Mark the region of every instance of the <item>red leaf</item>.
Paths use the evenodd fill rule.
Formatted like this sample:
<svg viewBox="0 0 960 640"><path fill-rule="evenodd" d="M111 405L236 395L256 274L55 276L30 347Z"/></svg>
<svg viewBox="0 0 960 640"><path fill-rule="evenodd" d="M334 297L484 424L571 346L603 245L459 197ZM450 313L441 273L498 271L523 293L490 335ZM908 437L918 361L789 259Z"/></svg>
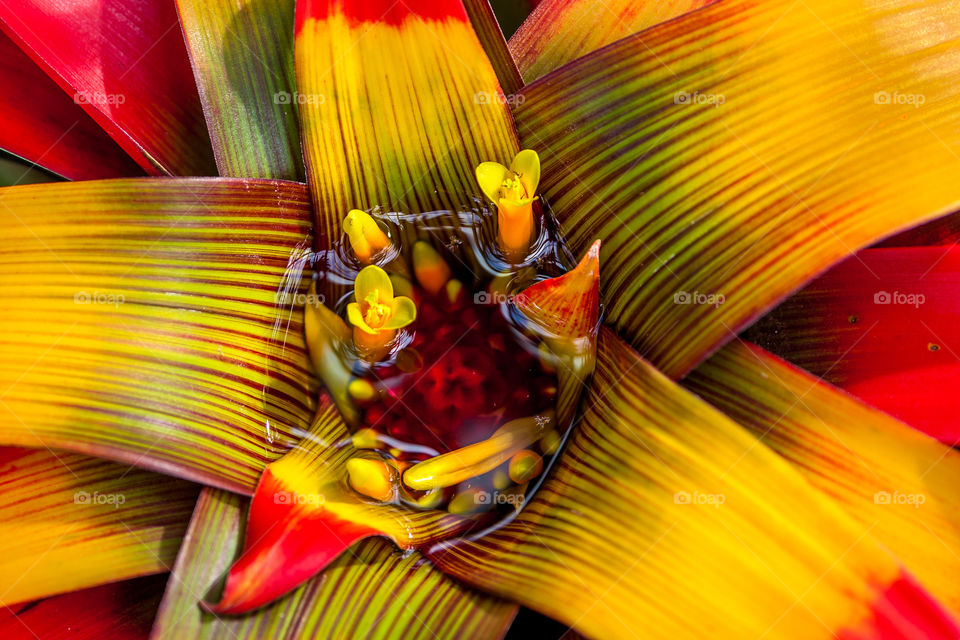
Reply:
<svg viewBox="0 0 960 640"><path fill-rule="evenodd" d="M153 174L216 175L216 169L195 82L186 51L174 3L145 0L23 0L16 3L0 3L0 27L54 79L144 169Z"/></svg>

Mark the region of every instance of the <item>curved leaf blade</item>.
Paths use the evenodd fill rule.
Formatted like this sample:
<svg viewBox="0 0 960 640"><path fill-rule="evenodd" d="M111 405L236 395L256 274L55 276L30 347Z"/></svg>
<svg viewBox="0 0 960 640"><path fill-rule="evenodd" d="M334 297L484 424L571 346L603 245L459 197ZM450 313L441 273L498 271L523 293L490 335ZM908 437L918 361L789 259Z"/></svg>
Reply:
<svg viewBox="0 0 960 640"><path fill-rule="evenodd" d="M960 13L940 11L940 2L898 0L879 7L856 0L806 2L730 0L712 5L616 43L563 67L523 90L526 100L514 110L523 146L538 149L543 160L542 191L551 202L575 251L582 251L596 238L604 239L602 289L610 322L651 362L674 378L683 374L794 289L858 247L957 208L960 185L954 178L960 139Z"/></svg>
<svg viewBox="0 0 960 640"><path fill-rule="evenodd" d="M173 3L148 0L103 0L98 2L47 0L25 0L21 2L0 4L0 27L149 174L215 175L215 167L200 103Z"/></svg>
<svg viewBox="0 0 960 640"><path fill-rule="evenodd" d="M513 521L476 539L440 543L426 555L454 577L543 612L594 638L702 638L705 628L718 637L815 638L860 633L860 637L880 637L873 628L885 625L906 633L914 623L931 637L947 638L958 630L954 622L870 536L870 529L853 521L823 495L813 490L788 464L723 415L659 373L606 328L600 334L598 365L584 414L546 482Z"/></svg>
<svg viewBox="0 0 960 640"><path fill-rule="evenodd" d="M178 0L179 13L220 175L240 177L303 180L304 176L296 111L297 97L293 66L293 22L295 9L293 0L266 1L262 0Z"/></svg>
<svg viewBox="0 0 960 640"><path fill-rule="evenodd" d="M317 213L318 245L324 249L339 236L340 222L349 210L390 204L414 213L461 207L479 193L473 171L480 162L497 159L503 163L519 151L513 125L494 72L470 24L460 0L379 0L353 4L340 0L306 0L297 4L296 35L296 64L298 88L303 99L300 109L302 139L310 187Z"/></svg>
<svg viewBox="0 0 960 640"><path fill-rule="evenodd" d="M818 489L843 506L845 512L865 526L871 527L871 534L896 554L933 594L954 612L960 611L960 588L955 577L960 571L960 558L952 551L960 546L960 501L956 490L960 483L960 452L938 443L755 346L735 341L724 348L686 377L684 385L726 413L790 463Z"/></svg>
<svg viewBox="0 0 960 640"><path fill-rule="evenodd" d="M509 41L509 49L526 82L530 83L567 63L620 39L704 6L717 0L604 0L600 2L588 0L542 0L534 9Z"/></svg>
<svg viewBox="0 0 960 640"><path fill-rule="evenodd" d="M838 265L784 302L748 332L751 337L782 357L947 444L960 444L960 399L954 391L960 383L960 268L960 251L955 246L867 249Z"/></svg>
<svg viewBox="0 0 960 640"><path fill-rule="evenodd" d="M284 598L262 610L238 617L218 617L202 611L198 603L239 555L245 500L218 490L205 489L173 573L151 637L155 640L189 637L199 640L226 636L240 640L247 638L327 638L366 637L380 639L395 637L431 640L442 640L469 637L496 639L502 637L516 612L516 606L465 588L430 566L419 554L401 555L387 541L374 539L360 543L354 552L334 562L322 575L315 577Z"/></svg>
<svg viewBox="0 0 960 640"><path fill-rule="evenodd" d="M4 552L0 558L0 602L7 605L123 579L168 571L174 560L199 492L197 485L107 461L64 452L59 453L0 447L0 536L4 541Z"/></svg>
<svg viewBox="0 0 960 640"><path fill-rule="evenodd" d="M251 492L265 464L285 451L308 424L314 409L314 384L303 343L302 316L286 304L307 291L299 279L304 262L297 257L309 246L309 206L305 187L297 183L228 179L155 179L147 178L14 187L0 190L0 300L5 310L0 319L0 386L0 443L56 447L103 457L242 492Z"/></svg>

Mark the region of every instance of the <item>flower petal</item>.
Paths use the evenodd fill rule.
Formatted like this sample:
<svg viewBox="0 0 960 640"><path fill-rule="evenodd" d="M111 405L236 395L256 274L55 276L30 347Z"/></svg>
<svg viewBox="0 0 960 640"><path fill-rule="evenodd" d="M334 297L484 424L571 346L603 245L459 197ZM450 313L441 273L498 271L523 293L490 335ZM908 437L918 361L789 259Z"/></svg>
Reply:
<svg viewBox="0 0 960 640"><path fill-rule="evenodd" d="M220 176L304 180L304 173L296 111L298 99L293 68L293 38L294 0L177 0L181 22L206 118Z"/></svg>
<svg viewBox="0 0 960 640"><path fill-rule="evenodd" d="M142 175L143 171L74 101L4 34L0 31L0 83L4 88L4 98L0 103L0 120L4 125L0 130L0 148L22 157L68 179L79 180Z"/></svg>
<svg viewBox="0 0 960 640"><path fill-rule="evenodd" d="M500 200L500 191L503 183L509 173L509 169L505 166L497 162L490 161L486 161L477 166L475 173L477 181L482 191L491 202L496 203Z"/></svg>
<svg viewBox="0 0 960 640"><path fill-rule="evenodd" d="M407 326L416 320L417 310L415 303L411 298L404 296L398 296L392 300L392 312L391 316L384 325L384 329L398 329Z"/></svg>
<svg viewBox="0 0 960 640"><path fill-rule="evenodd" d="M150 174L215 175L216 170L201 107L174 4L149 0L101 0L97 2L44 0L25 0L21 2L0 4L0 27L26 52L145 170Z"/></svg>
<svg viewBox="0 0 960 640"><path fill-rule="evenodd" d="M184 545L173 570L176 580L171 580L154 628L153 638L188 638L204 640L227 637L237 640L268 638L351 638L370 633L370 620L408 640L454 640L460 638L501 638L517 607L460 585L432 567L418 553L398 554L389 542L376 538L358 544L351 552L330 565L321 576L317 576L269 608L235 617L216 617L204 613L196 603L240 554L240 532L243 526L244 500L219 490L204 490Z"/></svg>
<svg viewBox="0 0 960 640"><path fill-rule="evenodd" d="M347 318L351 325L359 328L369 334L376 334L376 330L368 326L358 303L352 302L347 305Z"/></svg>
<svg viewBox="0 0 960 640"><path fill-rule="evenodd" d="M522 149L514 158L509 167L510 171L519 174L519 179L525 190L526 194L530 199L535 197L540 180L541 172L541 168L539 156L536 151L529 149Z"/></svg>
<svg viewBox="0 0 960 640"><path fill-rule="evenodd" d="M5 389L0 409L0 444L56 447L102 456L242 492L251 492L266 463L289 448L310 424L316 387L305 350L301 315L291 313L289 300L306 293L307 283L299 278L308 259L297 253L309 244L310 218L306 188L296 183L226 179L153 179L145 178L14 187L0 190L0 253L7 257L0 266L0 334L8 337L0 348L0 388Z"/></svg>
<svg viewBox="0 0 960 640"><path fill-rule="evenodd" d="M495 74L467 18L460 0L371 0L360 3L341 0L306 0L297 3L296 36L296 62L299 93L317 100L300 104L302 137L312 197L320 218L317 225L319 246L326 247L339 236L342 212L388 204L412 212L460 208L476 193L474 169L482 160L512 158L518 148L513 126Z"/></svg>
<svg viewBox="0 0 960 640"><path fill-rule="evenodd" d="M960 183L954 174L960 141L960 12L945 12L936 0L892 0L881 7L855 0L773 1L726 0L627 38L565 66L524 89L525 101L513 110L524 146L541 150L544 169L541 193L548 199L575 251L583 251L595 238L604 238L602 291L611 321L647 359L673 377L679 377L781 299L848 253L896 231L959 208Z"/></svg>
<svg viewBox="0 0 960 640"><path fill-rule="evenodd" d="M56 453L15 448L0 448L0 537L3 541L3 553L0 557L0 600L7 605L123 579L167 571L175 556L200 490L196 485L107 461L65 452Z"/></svg>
<svg viewBox="0 0 960 640"><path fill-rule="evenodd" d="M529 83L569 62L620 39L704 6L716 0L664 0L639 2L635 0L605 0L599 5L591 0L542 0L510 39L509 49L526 82Z"/></svg>
<svg viewBox="0 0 960 640"><path fill-rule="evenodd" d="M960 612L960 558L952 551L960 547L960 453L913 430L886 415L859 402L818 379L795 368L758 347L739 342L729 344L685 378L684 385L728 414L787 460L816 487L842 505L845 512L871 530L871 534L898 556L932 593L954 612Z"/></svg>
<svg viewBox="0 0 960 640"><path fill-rule="evenodd" d="M388 274L381 268L373 264L362 269L358 274L355 280L354 288L357 301L366 300L369 296L374 295L381 304L389 304L393 299L393 284Z"/></svg>
<svg viewBox="0 0 960 640"><path fill-rule="evenodd" d="M960 444L960 394L954 393L960 382L960 249L953 247L867 249L835 267L782 304L750 331L751 338L787 359L947 444Z"/></svg>
<svg viewBox="0 0 960 640"><path fill-rule="evenodd" d="M549 477L515 519L477 539L443 542L428 550L428 558L454 577L550 615L590 637L672 639L701 638L706 628L712 637L751 637L812 638L855 632L864 634L873 626L915 626L940 639L958 631L954 622L869 534L871 529L848 518L838 506L812 488L788 464L723 415L663 376L605 328L600 334L598 366L583 415Z"/></svg>

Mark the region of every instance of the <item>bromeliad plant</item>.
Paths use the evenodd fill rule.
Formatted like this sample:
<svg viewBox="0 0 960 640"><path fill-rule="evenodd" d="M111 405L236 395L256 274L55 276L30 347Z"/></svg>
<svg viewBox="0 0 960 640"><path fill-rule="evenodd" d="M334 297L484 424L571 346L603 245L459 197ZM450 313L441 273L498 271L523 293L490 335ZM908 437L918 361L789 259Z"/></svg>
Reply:
<svg viewBox="0 0 960 640"><path fill-rule="evenodd" d="M957 638L959 543L957 394L939 393L958 377L955 238L960 140L960 10L929 0L603 2L543 0L507 47L483 1L215 0L31 1L1 7L4 95L0 146L76 182L11 187L1 190L3 332L0 452L0 596L3 637L49 634L47 611L81 612L98 623L64 621L99 635L121 606L107 583L171 570L158 612L150 596L160 585L139 580L123 610L151 624L153 637L503 637L521 604L592 637ZM812 375L746 339L804 365Z"/></svg>

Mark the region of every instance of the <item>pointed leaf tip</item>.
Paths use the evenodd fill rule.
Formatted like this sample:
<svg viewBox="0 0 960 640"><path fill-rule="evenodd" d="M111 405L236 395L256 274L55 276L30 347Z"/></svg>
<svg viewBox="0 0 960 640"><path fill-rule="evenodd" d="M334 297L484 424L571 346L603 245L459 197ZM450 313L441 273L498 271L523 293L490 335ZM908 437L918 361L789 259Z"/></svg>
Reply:
<svg viewBox="0 0 960 640"><path fill-rule="evenodd" d="M600 270L599 259L601 243L599 239L594 242L574 269L564 275L539 282L527 288L516 297L516 306L532 320L554 335L565 338L576 338L596 335L599 318L599 278Z"/></svg>

